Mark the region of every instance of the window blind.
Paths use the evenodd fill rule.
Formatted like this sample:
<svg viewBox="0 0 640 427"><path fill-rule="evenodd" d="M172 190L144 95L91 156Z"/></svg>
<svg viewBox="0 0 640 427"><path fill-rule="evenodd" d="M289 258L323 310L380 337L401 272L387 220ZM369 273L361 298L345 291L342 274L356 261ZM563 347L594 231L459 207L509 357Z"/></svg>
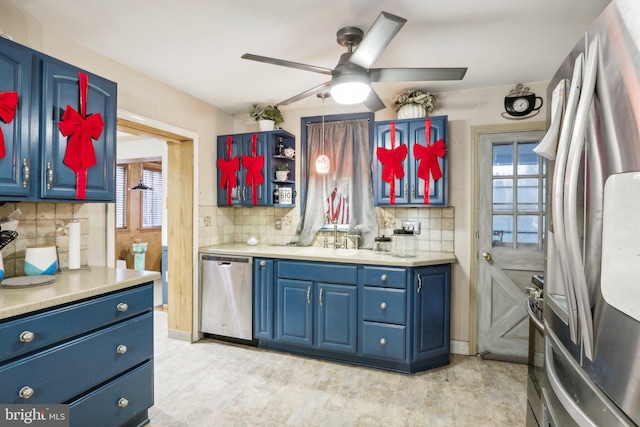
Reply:
<svg viewBox="0 0 640 427"><path fill-rule="evenodd" d="M127 228L126 218L127 219L126 213L127 209L126 203L127 199L126 197L127 191L127 167L119 165L116 168L116 199L115 203L116 217L116 228L121 229Z"/></svg>
<svg viewBox="0 0 640 427"><path fill-rule="evenodd" d="M144 184L152 188L153 190L143 191L142 222L142 228L153 228L162 226L162 191L163 187L162 178L162 173L160 170L148 169L143 169L143 180Z"/></svg>

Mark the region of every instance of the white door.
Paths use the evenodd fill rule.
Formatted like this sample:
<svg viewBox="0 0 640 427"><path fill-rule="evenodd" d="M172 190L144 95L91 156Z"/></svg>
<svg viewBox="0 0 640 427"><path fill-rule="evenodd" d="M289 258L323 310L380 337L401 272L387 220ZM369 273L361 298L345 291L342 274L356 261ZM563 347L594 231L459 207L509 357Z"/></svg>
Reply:
<svg viewBox="0 0 640 427"><path fill-rule="evenodd" d="M527 131L525 132L490 133L480 134L478 152L479 192L478 223L478 352L488 358L515 360L526 362L528 351L528 316L526 310L526 287L530 286L532 274L542 274L544 270L543 244L545 225L545 180L546 165L543 158L534 153L533 149L544 135L544 131Z"/></svg>

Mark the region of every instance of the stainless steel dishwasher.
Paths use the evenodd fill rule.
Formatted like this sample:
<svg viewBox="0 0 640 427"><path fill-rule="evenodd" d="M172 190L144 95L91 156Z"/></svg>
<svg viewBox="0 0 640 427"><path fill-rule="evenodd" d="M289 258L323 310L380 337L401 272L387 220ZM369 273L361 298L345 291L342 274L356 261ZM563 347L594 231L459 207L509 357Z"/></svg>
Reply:
<svg viewBox="0 0 640 427"><path fill-rule="evenodd" d="M201 253L200 258L201 317L201 332L244 340L252 340L252 258L223 256Z"/></svg>

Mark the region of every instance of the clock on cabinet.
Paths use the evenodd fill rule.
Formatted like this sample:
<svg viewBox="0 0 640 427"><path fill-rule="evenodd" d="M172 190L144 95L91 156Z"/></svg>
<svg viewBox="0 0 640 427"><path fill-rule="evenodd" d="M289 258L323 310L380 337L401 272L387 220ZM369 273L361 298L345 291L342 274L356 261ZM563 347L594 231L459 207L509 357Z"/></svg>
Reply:
<svg viewBox="0 0 640 427"><path fill-rule="evenodd" d="M515 89L511 90L509 94L504 99L504 105L506 113L501 114L506 118L516 119L527 118L531 113L536 112L532 116L538 113L543 104L543 101L541 97L537 97L534 93L530 92L528 87L523 87L523 84L518 84ZM536 105L538 100L540 105Z"/></svg>

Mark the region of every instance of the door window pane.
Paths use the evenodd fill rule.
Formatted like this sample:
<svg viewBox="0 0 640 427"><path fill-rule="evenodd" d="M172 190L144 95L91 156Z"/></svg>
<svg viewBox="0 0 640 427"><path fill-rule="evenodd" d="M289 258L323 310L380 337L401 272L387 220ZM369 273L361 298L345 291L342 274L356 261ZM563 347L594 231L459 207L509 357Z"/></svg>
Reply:
<svg viewBox="0 0 640 427"><path fill-rule="evenodd" d="M518 160L517 173L520 175L537 175L539 168L539 156L532 149L537 145L537 141L533 143L519 143L517 147L518 151Z"/></svg>
<svg viewBox="0 0 640 427"><path fill-rule="evenodd" d="M492 246L510 246L513 242L513 215L493 215L493 242Z"/></svg>
<svg viewBox="0 0 640 427"><path fill-rule="evenodd" d="M539 215L519 215L517 221L517 247L526 246L538 246L539 236L538 234L539 230Z"/></svg>
<svg viewBox="0 0 640 427"><path fill-rule="evenodd" d="M497 144L493 146L493 175L496 176L513 175L513 162L514 158L513 151L513 144Z"/></svg>
<svg viewBox="0 0 640 427"><path fill-rule="evenodd" d="M517 208L518 212L537 212L539 209L539 200L538 200L540 192L538 187L539 183L539 178L519 178L517 181L518 188L517 189L517 199L518 203Z"/></svg>
<svg viewBox="0 0 640 427"><path fill-rule="evenodd" d="M493 179L493 212L513 212L513 179Z"/></svg>

